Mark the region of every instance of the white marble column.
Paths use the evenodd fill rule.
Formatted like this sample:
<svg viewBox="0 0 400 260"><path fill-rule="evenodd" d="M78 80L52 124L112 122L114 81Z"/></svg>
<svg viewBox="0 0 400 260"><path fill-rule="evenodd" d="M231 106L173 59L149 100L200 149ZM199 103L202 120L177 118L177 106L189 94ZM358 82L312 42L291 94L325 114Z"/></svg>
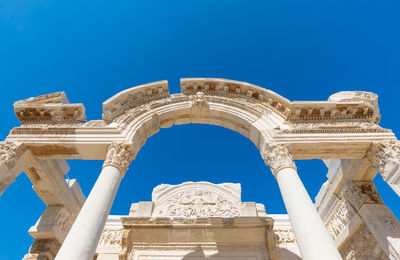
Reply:
<svg viewBox="0 0 400 260"><path fill-rule="evenodd" d="M308 194L297 173L297 170L290 153L286 146L282 145L267 145L263 153L263 158L266 164L270 166L272 172L277 180L292 227L303 259L306 260L335 260L342 259L333 241L327 231L322 220Z"/></svg>
<svg viewBox="0 0 400 260"><path fill-rule="evenodd" d="M104 163L103 168L94 186L66 238L55 259L58 260L92 260L98 243L105 225L108 216L115 196L121 180L134 156L133 152L129 151L131 145L123 143L112 143L108 149L107 157Z"/></svg>

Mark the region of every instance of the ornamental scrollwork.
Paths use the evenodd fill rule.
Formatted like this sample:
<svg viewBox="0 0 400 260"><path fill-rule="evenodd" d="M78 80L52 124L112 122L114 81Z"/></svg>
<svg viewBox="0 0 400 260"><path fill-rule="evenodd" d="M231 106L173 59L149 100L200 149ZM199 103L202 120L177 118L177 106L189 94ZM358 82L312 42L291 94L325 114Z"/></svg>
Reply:
<svg viewBox="0 0 400 260"><path fill-rule="evenodd" d="M280 144L267 144L263 152L262 153L262 157L266 165L270 166L271 170L275 177L277 173L281 170L285 168L291 168L296 169L296 166L292 158L292 155L286 145Z"/></svg>
<svg viewBox="0 0 400 260"><path fill-rule="evenodd" d="M131 144L129 143L112 143L108 148L107 157L106 155L106 160L104 161L103 168L106 166L113 166L117 168L122 172L125 173L127 170L130 163L134 158L135 154L131 149Z"/></svg>

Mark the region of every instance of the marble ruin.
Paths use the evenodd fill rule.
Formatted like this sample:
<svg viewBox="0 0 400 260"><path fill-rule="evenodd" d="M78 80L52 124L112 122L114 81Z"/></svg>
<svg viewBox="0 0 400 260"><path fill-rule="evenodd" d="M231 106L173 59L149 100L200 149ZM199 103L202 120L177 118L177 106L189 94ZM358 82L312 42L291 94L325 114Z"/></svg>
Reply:
<svg viewBox="0 0 400 260"><path fill-rule="evenodd" d="M115 95L103 103L103 115L101 120L86 121L84 104L70 104L64 92L54 93L14 102L14 111L22 125L12 129L6 140L0 143L0 196L23 171L32 182L34 190L47 206L41 217L28 231L35 241L25 256L24 260L109 260L113 259L146 260L197 260L201 259L268 260L298 259L317 260L400 259L400 222L383 202L372 181L378 172L396 193L400 196L400 143L391 130L379 127L380 116L377 94L350 90L334 94L326 101L290 101L272 91L247 83L222 79L200 78L181 79L181 93L170 94L167 81L161 81L130 88ZM146 140L162 128L189 123L213 124L231 129L250 139L260 151L261 157L276 178L288 215L267 214L263 205L255 202L242 202L240 184L225 183L189 182L178 185L160 185L153 190L152 202L133 203L127 216L108 216L114 199L125 173ZM77 180L64 179L69 169L66 159L104 160L103 168L88 197L84 197ZM327 167L327 180L322 186L313 204L299 177L294 160L322 159Z"/></svg>

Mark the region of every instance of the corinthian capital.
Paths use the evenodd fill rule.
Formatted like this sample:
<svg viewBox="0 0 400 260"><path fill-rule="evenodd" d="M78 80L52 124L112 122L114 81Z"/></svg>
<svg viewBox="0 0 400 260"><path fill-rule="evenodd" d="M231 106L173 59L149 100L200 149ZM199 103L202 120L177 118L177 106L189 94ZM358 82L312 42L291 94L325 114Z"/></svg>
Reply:
<svg viewBox="0 0 400 260"><path fill-rule="evenodd" d="M119 169L121 172L125 173L130 163L134 158L135 154L131 150L131 148L132 144L128 143L112 143L108 148L107 156L105 162L104 160L103 168L106 166L113 166Z"/></svg>
<svg viewBox="0 0 400 260"><path fill-rule="evenodd" d="M396 140L395 141L383 142L379 142L373 143L370 149L367 154L368 159L372 162L373 166L382 174L384 178L389 174L396 164L400 163L400 141Z"/></svg>
<svg viewBox="0 0 400 260"><path fill-rule="evenodd" d="M296 169L296 166L292 158L292 155L288 149L286 145L280 144L267 144L265 148L262 153L262 157L266 165L270 166L271 170L275 177L278 172L282 169L287 168L291 168Z"/></svg>
<svg viewBox="0 0 400 260"><path fill-rule="evenodd" d="M0 163L4 164L10 169L14 167L19 157L23 152L24 151L24 147L21 143L17 143L8 141L3 141L1 142L0 143Z"/></svg>

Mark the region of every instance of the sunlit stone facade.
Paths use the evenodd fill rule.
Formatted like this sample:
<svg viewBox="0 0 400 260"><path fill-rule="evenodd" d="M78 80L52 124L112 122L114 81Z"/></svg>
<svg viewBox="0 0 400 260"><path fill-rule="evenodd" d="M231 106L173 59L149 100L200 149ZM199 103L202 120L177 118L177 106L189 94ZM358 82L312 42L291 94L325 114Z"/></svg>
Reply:
<svg viewBox="0 0 400 260"><path fill-rule="evenodd" d="M369 92L352 91L333 94L327 101L290 101L272 91L247 83L221 79L192 78L181 80L182 93L170 94L167 81L161 81L139 86L120 92L103 103L103 118L86 122L84 104L70 104L65 94L61 92L31 98L14 103L14 110L22 126L13 128L6 140L0 143L0 195L4 192L20 173L25 172L33 184L33 188L48 207L29 232L35 240L24 259L119 259L161 260L218 258L233 259L305 259L309 260L350 259L400 259L400 223L382 201L372 182L378 172L393 190L400 196L400 144L392 131L379 126L380 115L377 95ZM186 183L176 186L163 185L155 188L152 201L133 204L129 216L108 216L114 199L126 171L148 138L163 128L189 123L211 124L231 129L250 139L260 151L261 157L276 178L288 215L267 215L263 206L254 202L241 202L239 184ZM313 203L299 178L294 160L323 159L328 169L327 179ZM87 199L82 193L77 180L65 180L64 175L70 171L66 159L104 160L103 168Z"/></svg>

